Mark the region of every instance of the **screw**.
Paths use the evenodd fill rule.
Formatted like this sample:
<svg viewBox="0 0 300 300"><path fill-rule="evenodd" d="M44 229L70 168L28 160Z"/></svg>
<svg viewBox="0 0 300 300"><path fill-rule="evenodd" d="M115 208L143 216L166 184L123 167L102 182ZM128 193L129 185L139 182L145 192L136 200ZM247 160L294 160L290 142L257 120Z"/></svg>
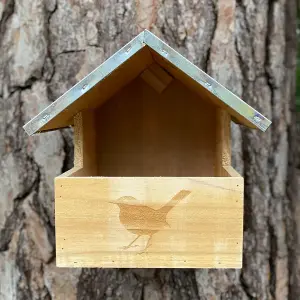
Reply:
<svg viewBox="0 0 300 300"><path fill-rule="evenodd" d="M47 121L49 118L50 117L49 114L45 114L47 115L44 115L42 119L45 121Z"/></svg>
<svg viewBox="0 0 300 300"><path fill-rule="evenodd" d="M169 53L165 50L163 49L161 50L164 55L167 56L168 54Z"/></svg>
<svg viewBox="0 0 300 300"><path fill-rule="evenodd" d="M261 118L258 116L254 116L254 120L258 123L261 122Z"/></svg>

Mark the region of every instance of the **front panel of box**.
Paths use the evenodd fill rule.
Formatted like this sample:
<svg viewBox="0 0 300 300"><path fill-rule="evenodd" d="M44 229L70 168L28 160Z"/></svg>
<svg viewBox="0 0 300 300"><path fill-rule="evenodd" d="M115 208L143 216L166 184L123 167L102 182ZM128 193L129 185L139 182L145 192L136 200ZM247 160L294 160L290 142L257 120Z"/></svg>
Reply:
<svg viewBox="0 0 300 300"><path fill-rule="evenodd" d="M239 177L128 177L58 177L55 182L56 202L56 237L57 265L63 267L161 267L228 268L240 268L242 263L243 207L243 179Z"/></svg>

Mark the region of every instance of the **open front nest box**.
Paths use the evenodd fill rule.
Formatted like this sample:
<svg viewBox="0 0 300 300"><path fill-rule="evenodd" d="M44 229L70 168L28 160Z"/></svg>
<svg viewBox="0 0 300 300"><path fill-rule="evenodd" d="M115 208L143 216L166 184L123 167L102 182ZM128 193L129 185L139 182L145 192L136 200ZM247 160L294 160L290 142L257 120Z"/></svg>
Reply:
<svg viewBox="0 0 300 300"><path fill-rule="evenodd" d="M74 168L55 178L55 208L57 265L64 267L157 267L240 268L242 264L243 218L243 178L231 167L230 130L230 120L265 131L271 122L151 33L145 30L24 126L28 135L69 126L74 126Z"/></svg>

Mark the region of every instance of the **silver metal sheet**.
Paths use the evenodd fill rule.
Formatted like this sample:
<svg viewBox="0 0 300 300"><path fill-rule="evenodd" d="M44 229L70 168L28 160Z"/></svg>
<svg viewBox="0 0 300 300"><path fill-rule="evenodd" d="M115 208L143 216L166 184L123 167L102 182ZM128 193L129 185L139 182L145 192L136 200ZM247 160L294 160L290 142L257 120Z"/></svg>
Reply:
<svg viewBox="0 0 300 300"><path fill-rule="evenodd" d="M145 30L144 37L144 43L172 64L182 71L217 97L223 102L264 132L270 125L271 121L269 120L254 109L237 96L223 86L207 74L184 57L157 37L147 30Z"/></svg>
<svg viewBox="0 0 300 300"><path fill-rule="evenodd" d="M93 71L31 120L23 127L28 134L31 135L39 131L51 120L67 108L79 98L102 80L108 76L116 69L146 45L148 46L199 84L205 88L240 115L252 123L256 127L264 131L270 126L271 121L266 118L242 100L212 78L177 52L150 32L146 30L141 33Z"/></svg>
<svg viewBox="0 0 300 300"><path fill-rule="evenodd" d="M142 32L103 63L60 97L27 123L23 127L27 134L31 135L37 132L51 120L60 113L67 108L79 98L93 87L98 83L105 78L132 56L145 46L144 41L144 32Z"/></svg>

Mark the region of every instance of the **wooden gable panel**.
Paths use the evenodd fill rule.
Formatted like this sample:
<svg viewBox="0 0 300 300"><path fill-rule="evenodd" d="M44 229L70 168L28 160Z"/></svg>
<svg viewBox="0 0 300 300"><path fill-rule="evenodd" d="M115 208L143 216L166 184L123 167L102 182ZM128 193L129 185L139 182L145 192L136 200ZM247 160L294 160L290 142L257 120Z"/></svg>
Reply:
<svg viewBox="0 0 300 300"><path fill-rule="evenodd" d="M204 101L199 100L199 96L192 92L177 80L173 80L162 93L158 93L141 79L137 78L96 111L97 127L97 140L98 174L102 176L214 176L216 145L216 110L214 106Z"/></svg>

